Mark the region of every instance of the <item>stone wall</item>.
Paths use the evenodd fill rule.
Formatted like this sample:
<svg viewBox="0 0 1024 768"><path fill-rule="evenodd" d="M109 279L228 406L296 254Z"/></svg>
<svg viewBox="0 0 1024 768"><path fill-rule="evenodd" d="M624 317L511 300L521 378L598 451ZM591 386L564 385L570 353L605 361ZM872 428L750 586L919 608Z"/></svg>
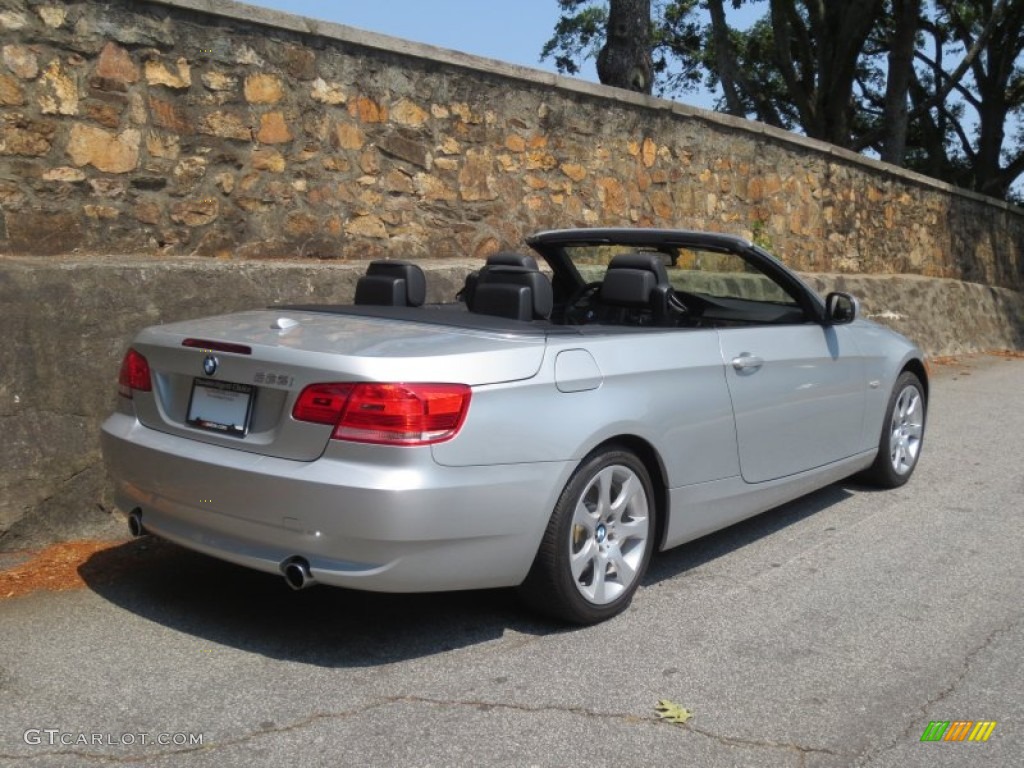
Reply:
<svg viewBox="0 0 1024 768"><path fill-rule="evenodd" d="M847 273L907 273L963 279L1021 290L1024 217L1021 211L794 135L665 101L218 0L75 2L0 0L0 252L43 255L138 254L257 258L475 257L520 243L524 234L547 227L626 224L712 229L763 240L798 269Z"/></svg>

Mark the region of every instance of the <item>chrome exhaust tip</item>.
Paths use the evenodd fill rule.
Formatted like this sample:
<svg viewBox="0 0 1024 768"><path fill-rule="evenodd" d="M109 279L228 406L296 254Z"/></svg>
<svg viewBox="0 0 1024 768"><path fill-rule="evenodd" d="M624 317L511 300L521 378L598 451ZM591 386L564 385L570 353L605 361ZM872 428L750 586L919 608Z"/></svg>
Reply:
<svg viewBox="0 0 1024 768"><path fill-rule="evenodd" d="M128 514L128 527L130 535L134 538L137 538L148 534L142 523L142 514L141 510L137 509Z"/></svg>
<svg viewBox="0 0 1024 768"><path fill-rule="evenodd" d="M300 590L310 586L315 583L310 571L309 563L303 558L296 556L287 559L281 563L280 567L286 583L294 590Z"/></svg>

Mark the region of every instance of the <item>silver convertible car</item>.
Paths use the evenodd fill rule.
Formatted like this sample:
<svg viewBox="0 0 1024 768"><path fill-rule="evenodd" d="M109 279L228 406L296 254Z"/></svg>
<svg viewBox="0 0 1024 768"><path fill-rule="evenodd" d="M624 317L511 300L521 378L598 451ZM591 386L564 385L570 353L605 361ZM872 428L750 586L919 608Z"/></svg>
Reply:
<svg viewBox="0 0 1024 768"><path fill-rule="evenodd" d="M857 301L842 292L821 298L775 258L746 240L721 234L645 229L575 229L539 233L527 241L538 256L499 252L471 275L453 303L425 306L425 273L411 262L372 261L350 305L281 306L147 328L137 335L122 362L117 409L102 426L102 446L117 498L134 534L151 533L203 553L282 576L296 590L318 582L356 589L411 592L516 586L530 605L564 621L589 624L613 616L628 606L655 551L675 547L856 473L878 486L895 487L908 481L920 456L929 388L922 352L897 333L859 317Z"/></svg>

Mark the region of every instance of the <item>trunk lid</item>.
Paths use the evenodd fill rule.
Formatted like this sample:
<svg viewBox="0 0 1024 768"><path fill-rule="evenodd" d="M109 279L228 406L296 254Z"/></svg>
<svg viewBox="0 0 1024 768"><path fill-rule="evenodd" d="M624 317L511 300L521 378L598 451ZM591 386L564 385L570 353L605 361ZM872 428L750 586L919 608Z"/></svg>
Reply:
<svg viewBox="0 0 1024 768"><path fill-rule="evenodd" d="M307 384L348 381L461 383L473 386L531 378L539 370L546 346L543 335L522 336L403 320L289 310L258 310L150 327L140 332L131 345L148 359L153 385L152 392L133 392L136 415L146 427L196 440L275 457L309 461L321 456L330 438L331 427L293 420L291 413L296 397ZM197 346L182 346L188 338Z"/></svg>

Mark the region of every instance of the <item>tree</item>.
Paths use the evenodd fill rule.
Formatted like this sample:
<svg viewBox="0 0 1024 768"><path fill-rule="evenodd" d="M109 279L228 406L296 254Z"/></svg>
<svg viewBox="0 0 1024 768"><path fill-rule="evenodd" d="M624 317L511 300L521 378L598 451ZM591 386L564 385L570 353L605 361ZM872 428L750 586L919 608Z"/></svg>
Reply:
<svg viewBox="0 0 1024 768"><path fill-rule="evenodd" d="M938 0L939 13L933 32L940 41L951 40L959 44L965 53L963 63L950 75L936 61L924 55L920 57L935 74L934 82L945 94L952 90L977 114L977 128L973 139L956 118L957 114L945 99L937 107L944 117L952 122L959 145L953 155L959 155L966 161L960 164L965 175L958 182L981 193L1001 197L1007 196L1014 181L1024 173L1024 144L1018 139L1014 147L1008 148L1006 132L1011 115L1024 113L1024 67L1021 62L1024 51L1024 0L973 0L969 2ZM962 68L970 74L970 84L956 74Z"/></svg>
<svg viewBox="0 0 1024 768"><path fill-rule="evenodd" d="M809 136L827 141L842 147L851 147L853 140L854 100L853 89L862 52L869 35L878 22L883 6L883 0L775 0L771 4L771 16L776 52L776 61L790 96L798 109L801 127Z"/></svg>
<svg viewBox="0 0 1024 768"><path fill-rule="evenodd" d="M578 75L583 60L597 59L600 82L605 84L659 94L677 93L695 90L702 80L702 26L693 16L700 0L678 0L667 4L658 2L656 18L652 14L651 2L631 0L557 0L562 13L552 36L545 44L541 53L541 59L552 58L559 72ZM646 44L626 51L630 29L636 29L638 41L646 34Z"/></svg>
<svg viewBox="0 0 1024 768"><path fill-rule="evenodd" d="M650 72L670 75L667 91L690 90L700 84L702 73L708 82L722 85L726 111L741 117L751 115L779 127L798 127L810 136L848 147L852 143L849 126L853 116L852 90L860 52L882 11L885 0L771 0L769 17L742 34L729 26L723 0L704 0L711 22L701 22L697 1L659 3L659 18L650 19L651 1L613 0L608 4L584 0L558 0L563 14L541 57L554 57L559 70L574 74L579 71L579 60L592 55L602 24L609 32L597 60L600 81L628 88L635 83L621 77L644 58L640 49L646 46ZM612 51L627 50L617 67L607 66ZM635 47L627 49L622 34L635 34ZM734 10L752 0L729 0Z"/></svg>

